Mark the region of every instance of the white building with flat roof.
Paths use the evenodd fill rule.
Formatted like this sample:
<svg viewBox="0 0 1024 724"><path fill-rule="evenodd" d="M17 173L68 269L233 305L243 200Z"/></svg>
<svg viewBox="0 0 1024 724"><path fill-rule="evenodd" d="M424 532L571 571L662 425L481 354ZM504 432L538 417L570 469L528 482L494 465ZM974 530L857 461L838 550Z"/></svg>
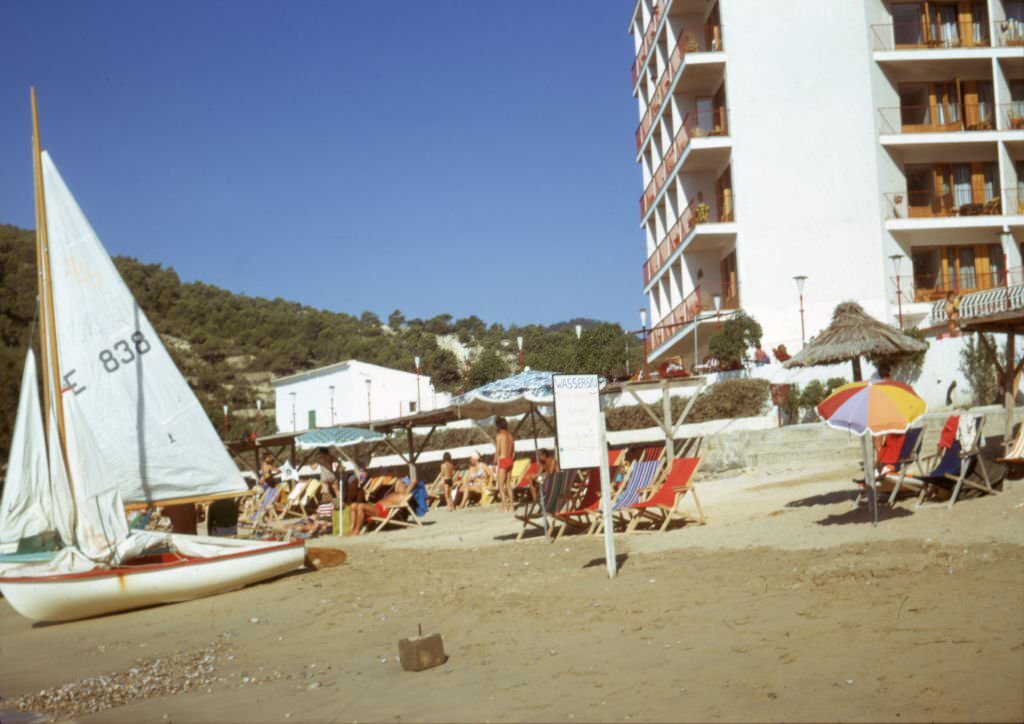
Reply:
<svg viewBox="0 0 1024 724"><path fill-rule="evenodd" d="M634 140L644 182L639 214L647 248L642 277L648 301L648 356L652 363L671 355L702 359L716 324L740 308L761 322L766 347L784 343L792 353L827 324L837 303L857 299L871 315L906 326L931 326L931 307L951 289L960 293L1019 283L1024 232L1024 0L638 0L629 26L637 48L632 77L641 120ZM805 277L801 296L795 277Z"/></svg>
<svg viewBox="0 0 1024 724"><path fill-rule="evenodd" d="M450 401L450 394L436 392L429 377L354 360L342 362L274 379L276 425L279 432L292 432L336 425L366 426L369 422L396 418L420 410L429 410L447 406Z"/></svg>

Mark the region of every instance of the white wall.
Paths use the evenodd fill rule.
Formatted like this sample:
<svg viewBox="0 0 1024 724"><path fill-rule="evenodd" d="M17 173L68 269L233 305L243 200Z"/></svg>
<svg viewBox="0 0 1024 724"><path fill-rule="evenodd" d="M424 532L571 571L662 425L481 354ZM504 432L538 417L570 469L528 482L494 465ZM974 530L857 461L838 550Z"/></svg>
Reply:
<svg viewBox="0 0 1024 724"><path fill-rule="evenodd" d="M737 202L737 257L742 305L763 325L766 346L800 339L800 319L795 274L807 275L804 298L808 339L827 325L838 302L857 299L869 314L882 318L885 312L883 236L871 78L873 68L863 3L802 0L769 3L762 0L729 0L720 5L727 52L726 90L730 109L733 148L732 175Z"/></svg>
<svg viewBox="0 0 1024 724"><path fill-rule="evenodd" d="M326 427L332 425L331 410L332 394L330 388L333 384L333 425L361 425L367 423L368 413L374 421L394 418L407 414L417 401L417 376L412 373L351 360L345 365L275 381L276 422L278 430L283 432L307 430L310 426L309 412L314 410L316 427ZM421 375L419 379L419 394L422 410L428 410L447 405L450 397L444 393L436 394L429 376ZM369 391L366 383L370 379Z"/></svg>

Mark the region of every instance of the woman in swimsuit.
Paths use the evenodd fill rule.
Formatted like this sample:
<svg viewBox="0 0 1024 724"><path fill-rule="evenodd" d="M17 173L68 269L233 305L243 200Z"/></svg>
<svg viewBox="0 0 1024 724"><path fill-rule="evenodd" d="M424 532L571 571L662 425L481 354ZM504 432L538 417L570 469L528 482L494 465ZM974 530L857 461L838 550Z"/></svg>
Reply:
<svg viewBox="0 0 1024 724"><path fill-rule="evenodd" d="M493 478L490 468L481 462L480 457L478 453L473 453L470 459L471 463L466 473L461 489L461 494L462 498L460 503L459 508L465 508L469 502L469 493L474 492L482 496L487 488L490 486Z"/></svg>
<svg viewBox="0 0 1024 724"><path fill-rule="evenodd" d="M443 456L443 460L440 471L446 504L449 511L455 511L452 495L453 493L452 489L455 470L450 452L445 452Z"/></svg>

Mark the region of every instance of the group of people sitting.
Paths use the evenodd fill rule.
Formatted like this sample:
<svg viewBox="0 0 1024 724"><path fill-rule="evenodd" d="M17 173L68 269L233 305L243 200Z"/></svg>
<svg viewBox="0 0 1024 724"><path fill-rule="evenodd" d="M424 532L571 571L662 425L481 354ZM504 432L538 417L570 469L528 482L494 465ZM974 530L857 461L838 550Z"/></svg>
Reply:
<svg viewBox="0 0 1024 724"><path fill-rule="evenodd" d="M501 473L500 462L492 466L485 464L478 453L471 454L467 468L457 470L450 452L445 452L436 484L430 487L435 488L434 496L451 511L468 507L474 500L483 504L495 499L503 503L503 491L498 484ZM545 475L556 472L558 468L555 458L551 451L543 449L538 451L536 463L527 465L519 475L513 475L513 465L508 465L506 472L508 505L503 505L503 510L510 511L514 504L517 491L536 499L538 479Z"/></svg>

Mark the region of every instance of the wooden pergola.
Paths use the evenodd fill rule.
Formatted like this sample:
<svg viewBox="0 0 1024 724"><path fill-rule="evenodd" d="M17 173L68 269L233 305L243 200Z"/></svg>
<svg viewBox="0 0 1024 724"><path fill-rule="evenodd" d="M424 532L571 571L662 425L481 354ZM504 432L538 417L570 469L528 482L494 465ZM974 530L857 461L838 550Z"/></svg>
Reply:
<svg viewBox="0 0 1024 724"><path fill-rule="evenodd" d="M981 344L987 347L995 359L1003 391L1006 416L1004 443L1009 446L1012 437L1017 381L1024 367L1024 357L1020 362L1016 362L1015 338L1018 334L1024 334L1024 309L1012 309L1005 311L961 319L960 328L966 333L977 332ZM1001 363L998 351L991 347L984 333L998 333L1006 335L1006 344Z"/></svg>

